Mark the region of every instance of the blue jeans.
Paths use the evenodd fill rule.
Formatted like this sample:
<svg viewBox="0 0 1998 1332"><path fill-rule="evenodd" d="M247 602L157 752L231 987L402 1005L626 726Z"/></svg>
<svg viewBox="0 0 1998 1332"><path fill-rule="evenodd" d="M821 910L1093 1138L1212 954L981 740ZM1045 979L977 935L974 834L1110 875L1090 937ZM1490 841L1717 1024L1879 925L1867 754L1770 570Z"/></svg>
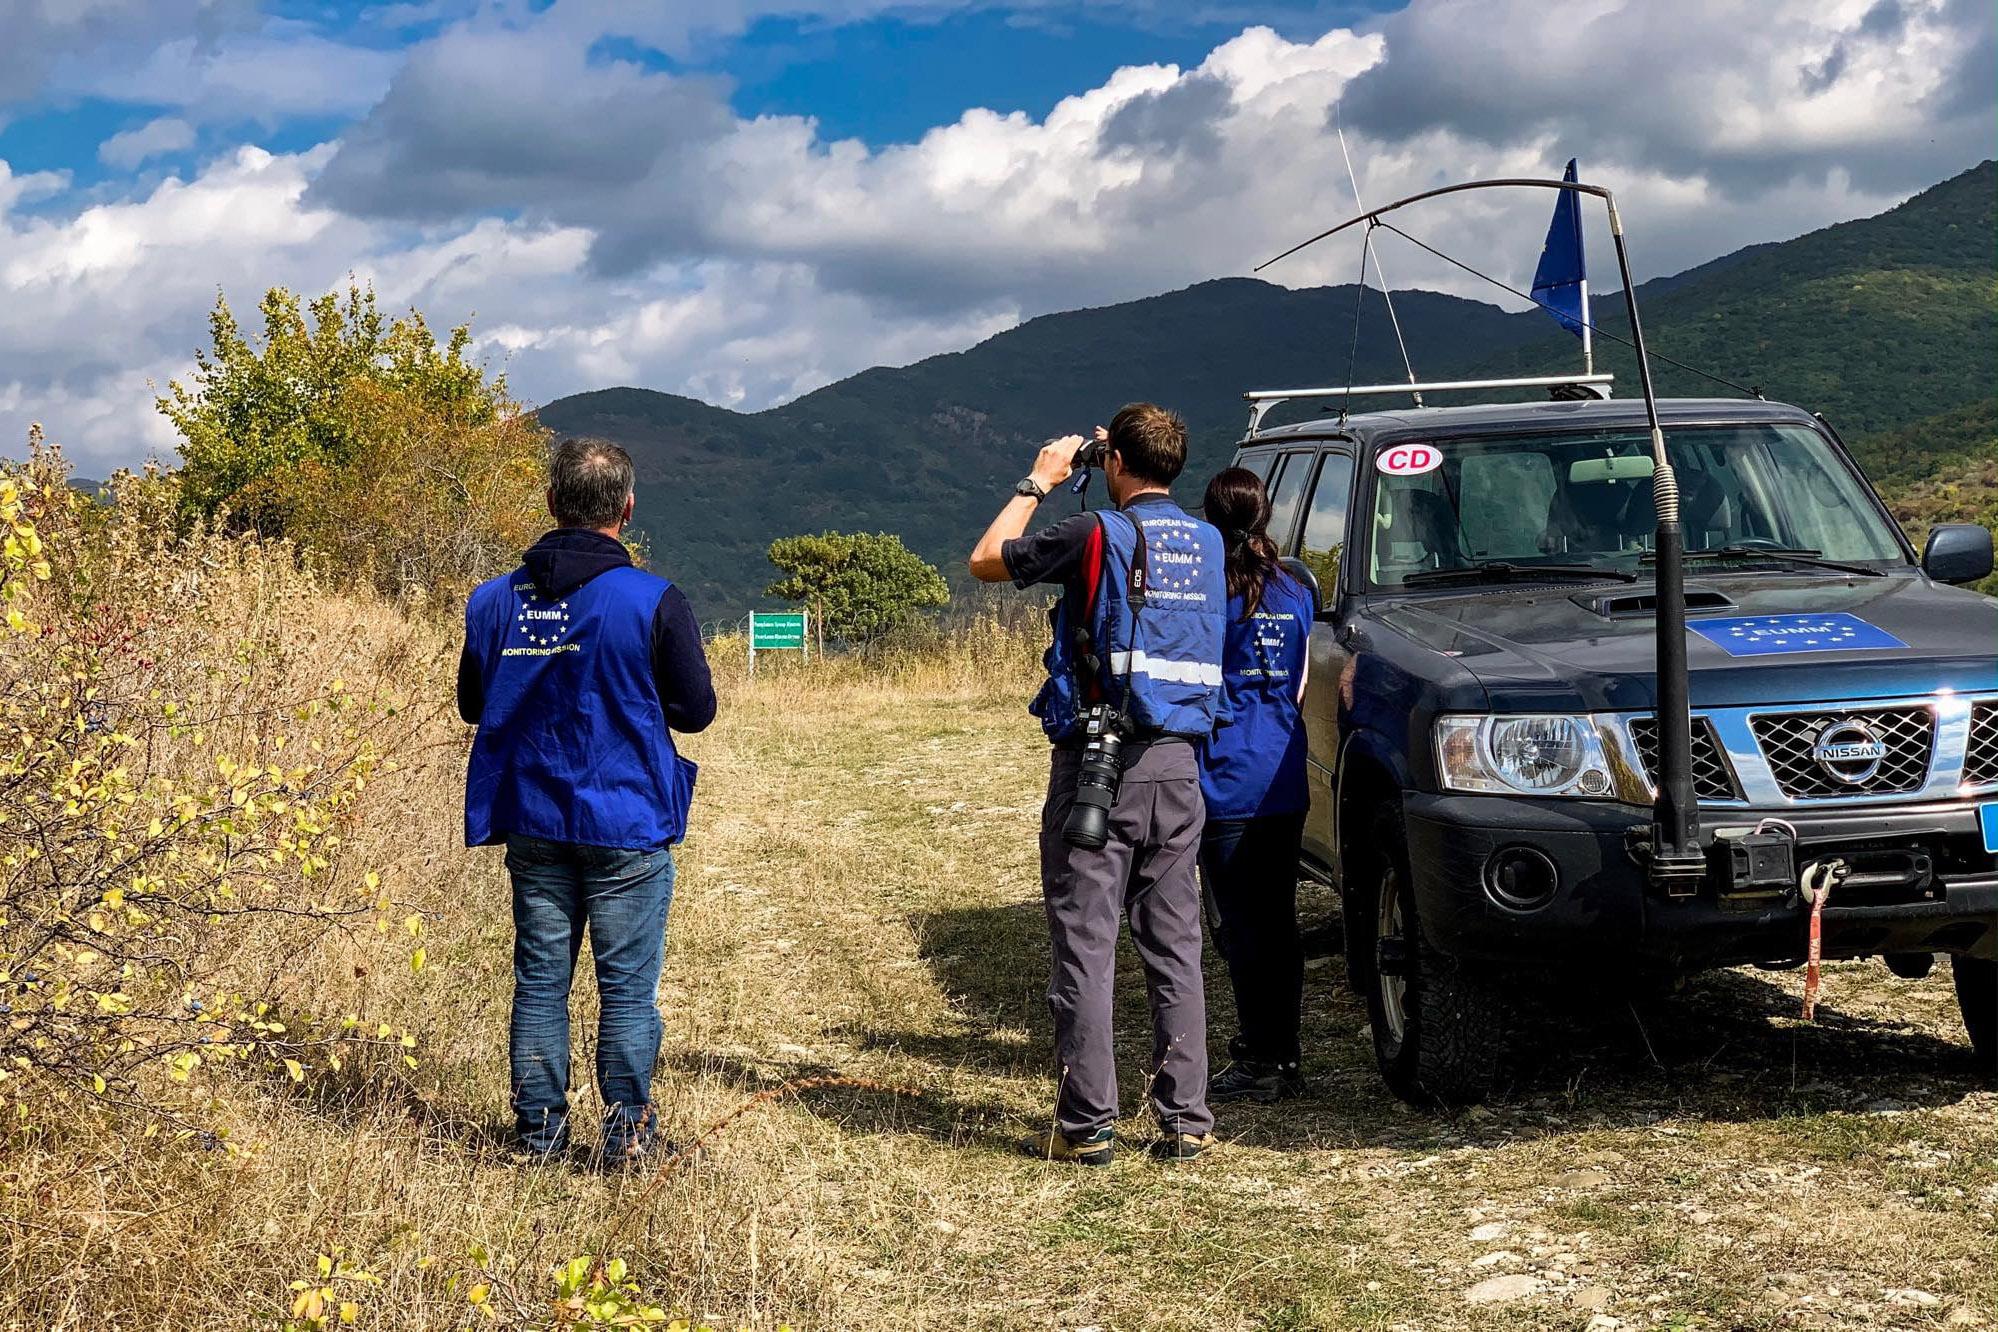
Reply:
<svg viewBox="0 0 1998 1332"><path fill-rule="evenodd" d="M676 868L669 848L639 851L566 844L510 835L505 860L512 879L515 985L509 1034L512 1104L524 1146L541 1153L566 1148L570 1059L568 1000L585 924L590 935L600 1001L595 1074L604 1108L604 1149L615 1156L645 1147L654 1132L649 1087L663 1032L656 998Z"/></svg>

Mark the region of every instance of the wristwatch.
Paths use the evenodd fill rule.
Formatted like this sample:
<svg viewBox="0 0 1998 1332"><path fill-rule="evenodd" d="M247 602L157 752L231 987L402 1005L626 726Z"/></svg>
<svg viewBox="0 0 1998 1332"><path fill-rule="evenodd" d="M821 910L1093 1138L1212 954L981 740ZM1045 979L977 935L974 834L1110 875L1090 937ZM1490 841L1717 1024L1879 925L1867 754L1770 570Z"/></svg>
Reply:
<svg viewBox="0 0 1998 1332"><path fill-rule="evenodd" d="M1014 494L1018 496L1031 497L1037 501L1044 500L1050 492L1032 477L1028 476L1019 481L1014 488Z"/></svg>

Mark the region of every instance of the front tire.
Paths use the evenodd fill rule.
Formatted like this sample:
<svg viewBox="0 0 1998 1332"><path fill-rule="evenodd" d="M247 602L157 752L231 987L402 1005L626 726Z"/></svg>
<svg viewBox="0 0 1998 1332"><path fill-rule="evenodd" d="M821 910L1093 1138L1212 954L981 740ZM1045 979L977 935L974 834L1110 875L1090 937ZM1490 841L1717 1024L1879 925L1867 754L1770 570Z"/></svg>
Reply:
<svg viewBox="0 0 1998 1332"><path fill-rule="evenodd" d="M1351 894L1348 936L1364 955L1356 962L1356 980L1364 987L1378 1067L1395 1096L1416 1105L1466 1105L1485 1100L1496 1081L1507 1021L1504 1001L1489 981L1428 944L1421 927L1399 813L1383 808L1373 823L1377 860Z"/></svg>
<svg viewBox="0 0 1998 1332"><path fill-rule="evenodd" d="M1952 976L1963 1021L1970 1040L1977 1069L1986 1078L1998 1077L1998 959L1983 959L1954 954L1951 959Z"/></svg>

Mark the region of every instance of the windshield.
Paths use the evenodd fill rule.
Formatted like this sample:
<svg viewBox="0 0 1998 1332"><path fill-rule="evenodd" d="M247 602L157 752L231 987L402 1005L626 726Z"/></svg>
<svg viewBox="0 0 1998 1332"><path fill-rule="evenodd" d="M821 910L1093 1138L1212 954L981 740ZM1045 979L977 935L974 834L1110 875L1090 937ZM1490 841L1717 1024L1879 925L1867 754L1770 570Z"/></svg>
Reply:
<svg viewBox="0 0 1998 1332"><path fill-rule="evenodd" d="M1378 455L1369 577L1375 587L1421 585L1431 570L1474 569L1483 564L1590 566L1627 573L1642 572L1655 530L1648 431L1608 431L1440 440L1420 446L1389 446ZM1822 559L1876 565L1904 562L1903 551L1867 493L1819 434L1805 426L1761 424L1673 428L1666 437L1679 482L1685 546L1689 552L1739 547L1742 564L1784 562L1755 554L1756 548L1810 553Z"/></svg>

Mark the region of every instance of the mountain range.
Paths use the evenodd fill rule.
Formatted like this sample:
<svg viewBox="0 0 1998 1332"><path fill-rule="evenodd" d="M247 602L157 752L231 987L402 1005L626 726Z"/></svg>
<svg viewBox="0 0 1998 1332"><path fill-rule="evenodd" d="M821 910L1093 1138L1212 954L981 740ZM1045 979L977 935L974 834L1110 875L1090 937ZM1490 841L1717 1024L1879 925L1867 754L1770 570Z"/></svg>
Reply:
<svg viewBox="0 0 1998 1332"><path fill-rule="evenodd" d="M1196 500L1201 479L1225 463L1246 422L1245 389L1397 381L1407 375L1381 293L1352 286L1294 289L1232 277L1139 301L1037 317L968 349L897 368L873 368L772 409L745 414L645 388L610 388L563 397L540 408L540 421L559 434L608 437L630 450L639 476L638 525L659 567L683 585L708 620L737 616L757 604L772 573L763 552L774 537L825 530L892 532L955 578L963 555L1047 436L1086 431L1128 400L1155 399L1181 411L1193 442L1181 501ZM1658 359L1666 357L1827 415L1890 499L1955 472L1991 474L1998 267L1993 238L1998 166L1989 160L1883 213L1775 243L1758 244L1636 289L1660 394L1703 396L1730 391ZM1412 365L1424 380L1558 373L1578 366L1577 342L1538 310L1514 311L1448 294L1398 290L1392 300ZM1636 391L1620 292L1594 295L1599 369L1615 371L1621 392Z"/></svg>

